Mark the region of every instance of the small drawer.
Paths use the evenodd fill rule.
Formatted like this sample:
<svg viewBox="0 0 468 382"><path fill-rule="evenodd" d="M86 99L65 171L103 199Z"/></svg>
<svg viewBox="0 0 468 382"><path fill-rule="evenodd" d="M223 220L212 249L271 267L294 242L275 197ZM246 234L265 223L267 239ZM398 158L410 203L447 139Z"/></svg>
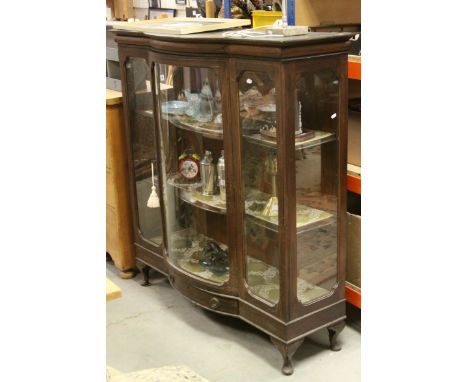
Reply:
<svg viewBox="0 0 468 382"><path fill-rule="evenodd" d="M222 295L221 295L208 291L187 283L181 280L175 276L171 275L170 280L173 286L186 297L195 303L214 311L236 315L238 314L238 303L237 299Z"/></svg>

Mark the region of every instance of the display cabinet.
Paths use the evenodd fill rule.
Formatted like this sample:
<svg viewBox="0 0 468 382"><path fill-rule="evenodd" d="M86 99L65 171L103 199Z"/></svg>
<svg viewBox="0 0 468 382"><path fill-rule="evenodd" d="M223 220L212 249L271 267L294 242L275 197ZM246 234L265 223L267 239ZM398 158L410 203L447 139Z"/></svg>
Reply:
<svg viewBox="0 0 468 382"><path fill-rule="evenodd" d="M146 35L140 32L118 31L116 38L119 48L125 106L136 255L139 260L167 275L172 286L196 304L213 311L238 317L267 333L284 358L283 373L292 374L291 357L307 335L328 328L331 350L340 350L336 335L344 328L345 312L344 283L346 236L347 58L350 33L312 33L299 37L257 39L224 37L222 32L184 36Z"/></svg>

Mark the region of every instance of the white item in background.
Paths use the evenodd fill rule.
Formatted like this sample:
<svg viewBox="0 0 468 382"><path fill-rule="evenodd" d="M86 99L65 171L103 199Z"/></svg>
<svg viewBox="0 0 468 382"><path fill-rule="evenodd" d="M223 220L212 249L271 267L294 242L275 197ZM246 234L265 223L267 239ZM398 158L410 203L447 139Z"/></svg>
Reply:
<svg viewBox="0 0 468 382"><path fill-rule="evenodd" d="M272 27L266 27L265 32L270 35L281 36L290 36L303 35L308 33L308 27L306 26L279 26L277 22L280 21L281 24L281 20L276 20L278 21L274 23Z"/></svg>
<svg viewBox="0 0 468 382"><path fill-rule="evenodd" d="M281 6L282 14L282 27L285 28L288 26L288 22L287 18L288 12L287 6L287 2L286 0L282 0L282 8Z"/></svg>
<svg viewBox="0 0 468 382"><path fill-rule="evenodd" d="M153 162L151 162L152 178L152 182L151 193L147 203L147 207L150 208L159 208L160 206L160 202L156 192L156 189L154 179L154 169Z"/></svg>

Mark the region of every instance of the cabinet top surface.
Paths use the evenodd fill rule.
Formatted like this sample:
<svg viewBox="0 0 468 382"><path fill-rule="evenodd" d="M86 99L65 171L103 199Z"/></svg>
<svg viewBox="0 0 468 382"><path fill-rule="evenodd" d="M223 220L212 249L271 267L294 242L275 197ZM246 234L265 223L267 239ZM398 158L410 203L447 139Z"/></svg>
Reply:
<svg viewBox="0 0 468 382"><path fill-rule="evenodd" d="M346 32L310 32L305 35L286 37L270 37L266 38L250 37L239 37L241 36L228 37L225 35L226 31L214 32L209 32L181 35L161 34L122 30L114 30L117 36L140 37L163 41L177 42L210 43L261 46L271 46L282 47L336 43L343 43L349 40L354 34Z"/></svg>

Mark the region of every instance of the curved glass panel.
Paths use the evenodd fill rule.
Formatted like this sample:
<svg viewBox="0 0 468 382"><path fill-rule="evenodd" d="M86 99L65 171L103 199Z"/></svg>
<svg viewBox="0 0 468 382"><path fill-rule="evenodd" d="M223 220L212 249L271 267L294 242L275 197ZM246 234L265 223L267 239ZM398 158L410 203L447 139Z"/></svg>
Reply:
<svg viewBox="0 0 468 382"><path fill-rule="evenodd" d="M156 74L159 81L158 88L160 104L160 124L162 144L163 176L169 261L184 271L198 277L216 283L225 283L229 277L229 256L227 243L226 192L226 181L224 167L222 97L221 81L217 70L208 68L184 67L160 64Z"/></svg>
<svg viewBox="0 0 468 382"><path fill-rule="evenodd" d="M160 207L157 186L156 140L153 116L153 99L151 89L151 72L145 60L141 58L129 58L126 62L127 87L129 119L130 124L134 175L139 227L142 236L158 245L162 243L161 209ZM152 167L154 171L154 182L156 195L152 193L153 180Z"/></svg>
<svg viewBox="0 0 468 382"><path fill-rule="evenodd" d="M297 298L301 303L306 304L330 292L337 280L337 236L338 142L337 135L339 123L339 88L338 75L335 71L328 70L304 72L297 83L294 98L295 109L296 151L296 203L297 251ZM299 137L308 135L310 136L304 141Z"/></svg>
<svg viewBox="0 0 468 382"><path fill-rule="evenodd" d="M246 282L251 293L256 297L271 305L277 304L279 300L279 255L278 232L279 213L277 191L277 164L276 99L274 77L274 73L246 71L241 76L239 80L239 91L240 118L242 134L241 146L242 150L242 170L244 205L244 249L246 272Z"/></svg>

